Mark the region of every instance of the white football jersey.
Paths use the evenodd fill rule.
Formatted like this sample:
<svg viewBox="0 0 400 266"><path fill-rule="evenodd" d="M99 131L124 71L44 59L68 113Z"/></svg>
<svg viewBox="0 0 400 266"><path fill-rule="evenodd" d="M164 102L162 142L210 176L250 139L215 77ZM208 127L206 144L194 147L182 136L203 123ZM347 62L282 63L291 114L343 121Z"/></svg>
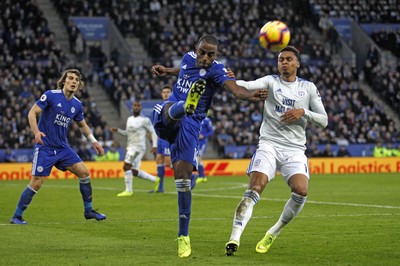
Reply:
<svg viewBox="0 0 400 266"><path fill-rule="evenodd" d="M260 144L265 143L272 143L280 147L287 148L291 148L305 150L306 136L305 131L307 120L321 127L326 127L327 123L327 115L317 88L312 82L298 78L293 82L287 82L283 80L277 75L268 75L253 81L237 81L237 84L245 87L250 90L259 89L265 89L269 90L268 98L264 102L263 121L260 130ZM293 109L298 109L302 107L305 111L304 116L299 119L294 123L290 124L285 124L281 122L281 115L287 111Z"/></svg>
<svg viewBox="0 0 400 266"><path fill-rule="evenodd" d="M140 115L135 117L131 115L127 120L126 126L126 130L117 129L119 130L117 131L123 135L127 136L127 150L132 152L133 151L141 150L146 148L146 136L147 132L151 133L152 139L152 146L157 148L157 136L155 132L154 128L149 118Z"/></svg>

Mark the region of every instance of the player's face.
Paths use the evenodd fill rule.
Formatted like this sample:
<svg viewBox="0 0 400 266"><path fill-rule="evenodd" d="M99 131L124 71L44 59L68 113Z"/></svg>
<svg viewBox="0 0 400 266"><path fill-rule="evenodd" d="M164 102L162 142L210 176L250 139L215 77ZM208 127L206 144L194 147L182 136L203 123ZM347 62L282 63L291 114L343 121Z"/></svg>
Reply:
<svg viewBox="0 0 400 266"><path fill-rule="evenodd" d="M63 88L65 92L75 93L79 88L80 83L80 79L79 76L73 73L67 73Z"/></svg>
<svg viewBox="0 0 400 266"><path fill-rule="evenodd" d="M297 69L300 65L300 64L297 58L293 52L289 51L284 51L279 54L278 59L278 70L282 77L285 78L289 78L295 76L296 76L297 70Z"/></svg>
<svg viewBox="0 0 400 266"><path fill-rule="evenodd" d="M212 62L216 59L218 53L217 46L217 45L210 44L203 41L199 43L196 49L197 59L196 64L197 62L197 67L207 68L211 66Z"/></svg>
<svg viewBox="0 0 400 266"><path fill-rule="evenodd" d="M161 95L162 99L165 101L168 99L171 93L171 90L168 88L166 88L162 90Z"/></svg>
<svg viewBox="0 0 400 266"><path fill-rule="evenodd" d="M134 115L139 115L141 111L141 109L142 107L140 102L134 102L132 109L133 107L133 111Z"/></svg>

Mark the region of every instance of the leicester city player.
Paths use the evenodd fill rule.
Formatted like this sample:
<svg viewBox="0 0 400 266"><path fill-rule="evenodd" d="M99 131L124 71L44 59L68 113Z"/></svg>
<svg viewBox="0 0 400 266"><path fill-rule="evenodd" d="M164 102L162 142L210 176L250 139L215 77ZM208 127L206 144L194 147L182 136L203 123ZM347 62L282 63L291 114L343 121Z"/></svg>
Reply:
<svg viewBox="0 0 400 266"><path fill-rule="evenodd" d="M196 183L207 182L207 178L205 175L203 161L203 157L205 154L207 147L208 142L208 138L212 135L214 131L211 119L208 116L202 121L201 126L199 138L199 150L198 167L198 171L199 177L197 178Z"/></svg>
<svg viewBox="0 0 400 266"><path fill-rule="evenodd" d="M167 102L154 106L153 121L158 136L169 141L175 181L178 197L179 220L178 243L178 257L188 257L191 253L191 247L189 235L189 228L192 196L191 191L191 178L193 170L197 170L198 162L198 142L201 122L206 116L214 95L221 89L224 88L231 92L236 98L260 101L267 97L267 90L257 90L251 91L236 84L235 79L228 77L226 67L220 62L216 61L218 50L218 41L213 35L203 35L197 42L195 51L190 51L183 56L180 66L176 68L169 68L159 65L153 65L152 72L157 76L173 75L178 76L171 95Z"/></svg>
<svg viewBox="0 0 400 266"><path fill-rule="evenodd" d="M61 77L57 83L57 89L46 91L41 97L33 106L28 114L28 118L31 129L35 136L35 143L34 154L32 166L32 176L29 184L23 192L21 196L14 214L10 221L11 224L24 224L28 223L22 218L24 212L31 202L33 197L38 191L42 185L46 177L50 175L53 166L63 171L69 170L78 177L84 206L84 217L88 219L105 220L106 216L97 212L92 209L92 189L90 179L89 172L79 156L72 149L68 144L67 135L67 130L72 121L76 122L79 128L86 138L91 141L95 150L98 154L103 155L104 151L102 147L91 133L91 131L84 119L82 103L75 96L76 92L84 86L80 72L75 69L68 69L62 73ZM41 116L38 124L37 122L37 116Z"/></svg>

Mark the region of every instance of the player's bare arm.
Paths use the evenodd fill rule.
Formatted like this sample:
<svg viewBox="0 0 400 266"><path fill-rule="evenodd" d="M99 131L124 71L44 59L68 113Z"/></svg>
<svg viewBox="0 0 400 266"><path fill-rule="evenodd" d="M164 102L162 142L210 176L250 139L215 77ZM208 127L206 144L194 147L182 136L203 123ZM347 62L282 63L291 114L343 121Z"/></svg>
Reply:
<svg viewBox="0 0 400 266"><path fill-rule="evenodd" d="M154 65L152 68L152 72L154 75L163 77L169 75L178 76L180 71L180 69L179 67L173 68L168 68L164 66L160 65Z"/></svg>
<svg viewBox="0 0 400 266"><path fill-rule="evenodd" d="M84 120L77 122L77 124L80 130L85 136L86 138L92 142L93 147L97 154L102 155L100 156L104 155L104 150L103 148L94 137L91 133L91 131L85 120Z"/></svg>
<svg viewBox="0 0 400 266"><path fill-rule="evenodd" d="M35 142L39 144L43 145L42 137L44 137L46 136L43 132L39 131L38 125L37 122L37 117L41 114L42 110L38 105L34 104L30 110L28 114L28 118L29 124L33 133L35 137Z"/></svg>
<svg viewBox="0 0 400 266"><path fill-rule="evenodd" d="M235 80L227 80L224 85L225 89L229 90L235 97L236 98L254 101L260 101L265 100L268 96L268 90L259 89L257 90L248 90L244 87L237 85Z"/></svg>

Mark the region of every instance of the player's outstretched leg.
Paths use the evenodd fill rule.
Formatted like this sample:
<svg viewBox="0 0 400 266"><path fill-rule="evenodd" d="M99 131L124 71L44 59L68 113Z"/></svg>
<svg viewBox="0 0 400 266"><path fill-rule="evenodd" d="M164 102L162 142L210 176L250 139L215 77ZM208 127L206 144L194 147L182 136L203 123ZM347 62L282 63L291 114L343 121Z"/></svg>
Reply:
<svg viewBox="0 0 400 266"><path fill-rule="evenodd" d="M195 111L201 96L204 92L206 87L206 81L202 79L199 79L192 85L189 91L185 104L185 112L188 116L193 115Z"/></svg>

